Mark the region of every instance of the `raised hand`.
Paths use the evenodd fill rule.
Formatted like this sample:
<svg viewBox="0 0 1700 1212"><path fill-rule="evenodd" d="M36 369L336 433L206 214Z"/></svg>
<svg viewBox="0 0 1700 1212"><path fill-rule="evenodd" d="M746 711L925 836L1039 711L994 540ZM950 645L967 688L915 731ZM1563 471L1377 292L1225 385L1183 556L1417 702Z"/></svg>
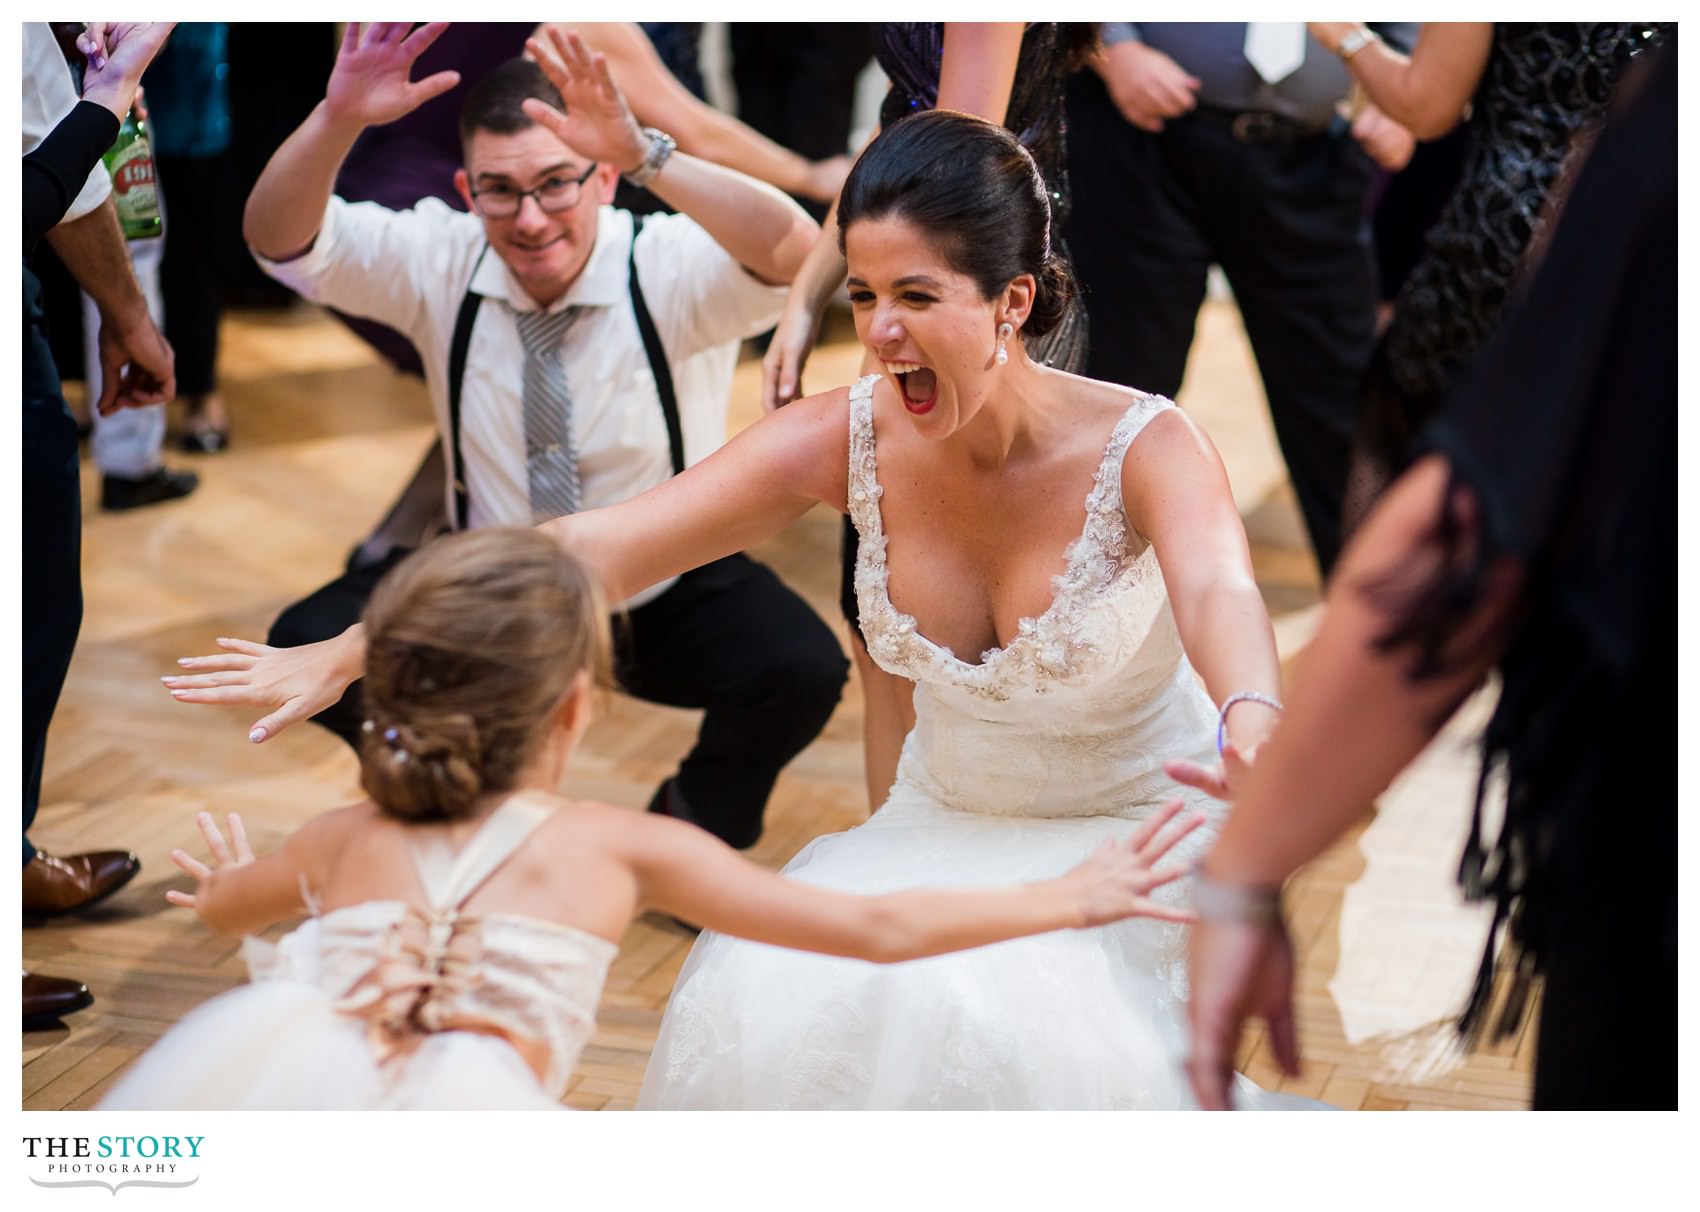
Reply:
<svg viewBox="0 0 1700 1212"><path fill-rule="evenodd" d="M1162 868L1155 866L1182 839L1205 822L1203 813L1196 813L1163 836L1158 835L1184 808L1177 798L1156 813L1125 839L1105 841L1092 855L1063 878L1076 883L1083 896L1086 926L1098 926L1136 916L1183 922L1196 920L1192 911L1151 900L1148 893L1189 873L1189 864L1175 863Z"/></svg>
<svg viewBox="0 0 1700 1212"><path fill-rule="evenodd" d="M164 44L176 22L146 22L90 23L75 43L86 59L83 81L83 98L108 108L122 121L132 102L142 74Z"/></svg>
<svg viewBox="0 0 1700 1212"><path fill-rule="evenodd" d="M525 112L579 154L627 173L641 166L650 143L614 81L604 54L591 52L577 33L546 26L547 42L533 36L525 45L562 97L566 113L533 98L522 103Z"/></svg>
<svg viewBox="0 0 1700 1212"><path fill-rule="evenodd" d="M193 673L161 678L174 698L185 703L259 705L270 711L250 728L249 740L260 744L297 721L305 719L336 703L348 685L360 676L359 663L346 635L292 648L277 648L240 639L221 638L216 641L223 653L180 659L179 664Z"/></svg>
<svg viewBox="0 0 1700 1212"><path fill-rule="evenodd" d="M197 880L197 895L169 889L165 895L169 903L198 910L198 891L217 869L252 864L255 858L239 814L232 812L227 817L231 840L228 844L210 813L197 813L196 823L209 848L214 864L210 867L198 861L181 849L172 849L170 856L173 862Z"/></svg>
<svg viewBox="0 0 1700 1212"><path fill-rule="evenodd" d="M461 80L458 71L442 71L418 82L409 79L415 61L447 28L448 22L427 23L409 33L410 23L348 23L326 91L325 103L331 116L339 122L362 126L379 125L397 120L429 100L453 88Z"/></svg>

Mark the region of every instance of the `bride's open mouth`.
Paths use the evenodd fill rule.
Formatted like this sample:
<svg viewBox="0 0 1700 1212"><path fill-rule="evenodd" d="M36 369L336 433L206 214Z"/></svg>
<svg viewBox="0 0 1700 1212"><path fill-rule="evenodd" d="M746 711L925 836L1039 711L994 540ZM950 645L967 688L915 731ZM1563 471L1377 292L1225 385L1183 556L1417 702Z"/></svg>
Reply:
<svg viewBox="0 0 1700 1212"><path fill-rule="evenodd" d="M921 364L905 362L885 362L885 367L896 381L907 409L914 415L923 415L932 409L937 399L937 378L933 370Z"/></svg>

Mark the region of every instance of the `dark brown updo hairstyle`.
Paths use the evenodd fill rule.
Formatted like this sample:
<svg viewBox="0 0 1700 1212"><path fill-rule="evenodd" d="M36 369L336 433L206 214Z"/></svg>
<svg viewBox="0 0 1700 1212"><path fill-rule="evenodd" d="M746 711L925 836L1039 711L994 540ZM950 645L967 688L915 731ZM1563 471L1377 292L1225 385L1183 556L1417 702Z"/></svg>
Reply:
<svg viewBox="0 0 1700 1212"><path fill-rule="evenodd" d="M360 742L362 788L388 815L414 822L448 821L467 815L481 795L509 790L537 753L550 716L582 669L599 684L608 685L610 664L607 610L602 590L585 566L533 529L490 528L447 535L404 560L379 583L362 614L368 649L362 691L367 717Z"/></svg>
<svg viewBox="0 0 1700 1212"><path fill-rule="evenodd" d="M846 231L855 221L897 217L920 229L952 270L974 279L983 300L994 300L1018 275L1032 274L1036 282L1035 300L1020 331L1027 339L1042 336L1063 319L1074 293L1073 275L1053 247L1047 189L1033 158L1016 137L1002 126L956 111L934 110L908 116L882 132L862 153L846 180L838 203L838 247L844 252Z"/></svg>

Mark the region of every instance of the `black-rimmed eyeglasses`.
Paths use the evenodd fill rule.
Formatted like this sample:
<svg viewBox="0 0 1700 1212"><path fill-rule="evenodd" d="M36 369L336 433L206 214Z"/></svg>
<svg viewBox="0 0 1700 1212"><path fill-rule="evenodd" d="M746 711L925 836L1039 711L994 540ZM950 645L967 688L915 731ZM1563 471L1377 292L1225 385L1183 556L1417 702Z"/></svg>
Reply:
<svg viewBox="0 0 1700 1212"><path fill-rule="evenodd" d="M551 177L531 190L519 190L503 183L472 191L473 205L482 216L492 218L507 218L517 215L526 197L532 197L544 213L557 213L572 209L581 199L584 184L599 165L593 161L578 177Z"/></svg>

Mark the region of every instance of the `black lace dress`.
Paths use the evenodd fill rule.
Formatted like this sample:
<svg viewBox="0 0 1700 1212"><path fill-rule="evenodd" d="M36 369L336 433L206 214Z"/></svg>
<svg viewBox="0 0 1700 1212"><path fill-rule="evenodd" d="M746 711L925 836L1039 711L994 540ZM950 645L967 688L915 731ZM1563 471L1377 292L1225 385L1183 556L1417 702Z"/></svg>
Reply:
<svg viewBox="0 0 1700 1212"><path fill-rule="evenodd" d="M1495 26L1491 51L1471 104L1461 183L1425 239L1425 252L1401 289L1391 323L1379 343L1368 376L1363 427L1345 509L1349 523L1358 520L1405 461L1413 436L1438 408L1450 386L1497 325L1505 302L1552 218L1566 178L1605 115L1609 99L1636 55L1667 37L1673 26L1656 23L1500 23Z"/></svg>

